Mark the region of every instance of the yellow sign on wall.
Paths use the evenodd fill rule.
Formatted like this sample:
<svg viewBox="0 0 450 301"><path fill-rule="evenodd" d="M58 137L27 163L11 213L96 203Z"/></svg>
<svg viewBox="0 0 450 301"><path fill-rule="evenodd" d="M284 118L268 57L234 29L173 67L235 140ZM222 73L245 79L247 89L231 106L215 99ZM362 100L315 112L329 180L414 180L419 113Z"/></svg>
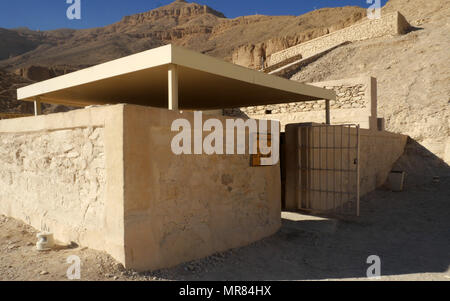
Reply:
<svg viewBox="0 0 450 301"><path fill-rule="evenodd" d="M265 153L272 147L272 137L270 133L266 133L262 134L258 133L254 135L256 135L256 139L253 140L256 145L257 153L251 155L251 166L265 166L268 164L262 164L262 162L261 158L271 158L272 154L270 150L266 155L262 153L261 150Z"/></svg>

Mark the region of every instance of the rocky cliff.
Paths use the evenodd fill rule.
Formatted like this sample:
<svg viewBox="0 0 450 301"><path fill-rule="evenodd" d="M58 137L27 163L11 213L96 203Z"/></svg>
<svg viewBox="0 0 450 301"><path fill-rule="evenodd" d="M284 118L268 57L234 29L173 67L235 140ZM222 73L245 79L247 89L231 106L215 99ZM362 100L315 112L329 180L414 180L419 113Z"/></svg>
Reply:
<svg viewBox="0 0 450 301"><path fill-rule="evenodd" d="M336 31L354 24L362 19L366 16L366 9L355 7L343 7L341 8L328 8L322 9L297 17L297 26L290 28L286 28L277 35L267 40L257 43L247 43L234 50L232 54L232 59L233 63L251 68L258 69L262 68L261 62L271 55L271 54L290 47L313 39Z"/></svg>
<svg viewBox="0 0 450 301"><path fill-rule="evenodd" d="M276 51L292 44L315 37L353 23L364 15L365 9L352 7L319 10L300 16L269 16L255 15L228 19L221 13L207 6L183 1L176 1L168 5L143 13L125 17L121 21L104 27L81 30L64 29L51 31L37 32L26 29L0 31L0 40L6 40L6 37L15 37L14 43L8 43L9 47L3 47L0 53L0 68L12 71L32 65L50 66L59 65L68 65L78 68L88 65L93 65L170 43L172 43L228 60L232 58L233 52L239 53L245 66L245 57L252 53L251 48L262 43L266 52Z"/></svg>

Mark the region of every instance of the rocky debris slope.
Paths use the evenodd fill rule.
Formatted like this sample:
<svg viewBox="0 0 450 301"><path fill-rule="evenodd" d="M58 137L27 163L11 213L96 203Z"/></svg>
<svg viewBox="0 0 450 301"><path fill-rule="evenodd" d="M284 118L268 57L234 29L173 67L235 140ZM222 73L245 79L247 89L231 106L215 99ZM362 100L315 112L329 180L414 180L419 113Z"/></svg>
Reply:
<svg viewBox="0 0 450 301"><path fill-rule="evenodd" d="M387 130L408 135L434 155L434 159L450 163L450 69L448 65L450 61L450 37L448 33L450 29L450 5L448 1L446 7L434 12L424 12L427 17L427 21L411 32L403 36L381 38L353 43L337 49L298 71L291 79L303 82L309 82L348 78L362 75L375 76L378 80L378 109L379 115L385 117ZM416 6L424 2L417 1L401 1ZM391 1L393 7L397 1Z"/></svg>
<svg viewBox="0 0 450 301"><path fill-rule="evenodd" d="M34 103L17 100L17 89L21 87L29 85L37 81L51 77L63 74L62 72L67 71L67 69L57 68L52 69L44 67L33 66L25 69L18 70L17 73L24 72L20 74L16 74L0 70L0 113L32 114L34 113ZM65 112L73 108L60 105L43 104L43 113L48 113Z"/></svg>
<svg viewBox="0 0 450 301"><path fill-rule="evenodd" d="M419 0L389 0L382 10L383 13L387 13L397 11L401 11L402 13L412 25L419 25L429 21L433 18L441 18L441 16L445 17L442 13L448 6L449 2L446 0L425 0L427 1Z"/></svg>
<svg viewBox="0 0 450 301"><path fill-rule="evenodd" d="M11 30L0 28L0 39L1 43L0 52L0 60L7 59L25 53L34 49L41 43L41 41L37 32L28 31L19 29L17 30Z"/></svg>
<svg viewBox="0 0 450 301"><path fill-rule="evenodd" d="M26 79L37 82L41 81L66 74L75 71L79 69L68 66L51 66L53 67L39 66L32 65L22 68L20 68L14 71L14 74L18 75Z"/></svg>
<svg viewBox="0 0 450 301"><path fill-rule="evenodd" d="M23 78L23 77L7 72L0 70L0 113L33 113L33 107L31 103L27 103L17 100L16 93L16 89L21 87L32 83L32 81Z"/></svg>

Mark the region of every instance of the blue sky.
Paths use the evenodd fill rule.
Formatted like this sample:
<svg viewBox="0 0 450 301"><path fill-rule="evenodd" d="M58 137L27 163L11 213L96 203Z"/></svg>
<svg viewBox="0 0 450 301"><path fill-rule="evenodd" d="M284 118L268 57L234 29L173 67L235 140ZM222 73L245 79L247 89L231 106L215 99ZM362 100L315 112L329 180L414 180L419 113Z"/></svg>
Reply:
<svg viewBox="0 0 450 301"><path fill-rule="evenodd" d="M173 0L81 0L81 20L67 20L66 11L70 5L64 0L0 0L0 27L7 28L28 27L34 30L48 30L60 28L87 28L103 26L119 21L124 16L147 11L173 2ZM223 13L230 18L258 13L268 15L299 15L323 7L332 7L350 5L365 7L369 7L365 0L199 0L187 2L195 2L207 5ZM388 0L381 0L383 6Z"/></svg>

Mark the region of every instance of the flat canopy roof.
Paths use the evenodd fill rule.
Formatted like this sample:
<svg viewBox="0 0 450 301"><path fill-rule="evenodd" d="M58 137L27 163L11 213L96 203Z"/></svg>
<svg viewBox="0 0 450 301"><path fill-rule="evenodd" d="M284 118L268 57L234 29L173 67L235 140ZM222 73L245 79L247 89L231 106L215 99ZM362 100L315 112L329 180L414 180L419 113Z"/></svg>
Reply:
<svg viewBox="0 0 450 301"><path fill-rule="evenodd" d="M296 82L226 62L209 56L172 45L166 45L61 76L24 87L17 90L18 100L33 101L74 106L81 106L105 104L126 103L158 107L168 107L169 94L177 94L177 109L199 109L203 110L240 107L326 99L332 100L336 98L334 91Z"/></svg>

